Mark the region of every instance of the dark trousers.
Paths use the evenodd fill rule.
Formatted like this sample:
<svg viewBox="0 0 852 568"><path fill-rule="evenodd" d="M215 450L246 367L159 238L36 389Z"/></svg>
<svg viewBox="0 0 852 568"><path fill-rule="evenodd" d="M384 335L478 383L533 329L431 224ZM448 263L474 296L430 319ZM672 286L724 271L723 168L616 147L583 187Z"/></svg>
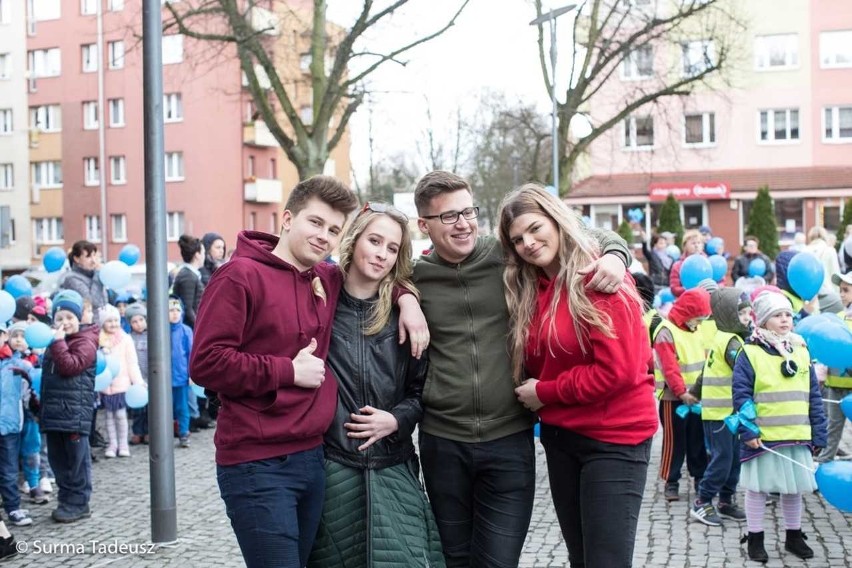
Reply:
<svg viewBox="0 0 852 568"><path fill-rule="evenodd" d="M148 405L137 409L132 409L128 408L128 414L132 421L132 434L136 436L146 436L149 434L148 425Z"/></svg>
<svg viewBox="0 0 852 568"><path fill-rule="evenodd" d="M731 503L736 490L740 474L740 444L736 435L731 433L722 421L703 421L703 427L706 443L710 453L709 461L699 486L699 497L702 503L710 502L718 493L720 502Z"/></svg>
<svg viewBox="0 0 852 568"><path fill-rule="evenodd" d="M659 415L663 430L663 443L660 467L660 477L668 483L677 484L680 479L683 462L686 457L688 473L696 480L696 486L704 474L707 464L707 452L704 441L704 433L701 416L691 412L683 419L676 415L675 410L683 404L678 401L661 400L659 404Z"/></svg>
<svg viewBox="0 0 852 568"><path fill-rule="evenodd" d="M20 433L9 433L11 434L0 435L0 496L2 496L4 510L9 513L20 508L20 496L17 484L19 467L18 462L20 447Z"/></svg>
<svg viewBox="0 0 852 568"><path fill-rule="evenodd" d="M651 438L635 446L606 443L558 427L541 424L541 441L546 453L552 498L564 539L568 549L571 568L618 568L631 566L638 520L650 457Z"/></svg>
<svg viewBox="0 0 852 568"><path fill-rule="evenodd" d="M472 443L458 442L420 432L419 446L425 485L436 520L448 568L465 567L517 568L531 518L535 489L535 458L532 429L488 442Z"/></svg>
<svg viewBox="0 0 852 568"><path fill-rule="evenodd" d="M226 511L239 544L247 568L271 567L282 568L302 568L306 564L316 536L324 503L325 477L323 448L319 447L288 455L229 466L217 466L217 477L221 495L226 505Z"/></svg>
<svg viewBox="0 0 852 568"><path fill-rule="evenodd" d="M58 499L59 505L64 505L67 509L78 510L87 507L90 499L92 490L91 473L91 453L88 436L77 433L57 432L47 432L48 458L55 477L58 488Z"/></svg>

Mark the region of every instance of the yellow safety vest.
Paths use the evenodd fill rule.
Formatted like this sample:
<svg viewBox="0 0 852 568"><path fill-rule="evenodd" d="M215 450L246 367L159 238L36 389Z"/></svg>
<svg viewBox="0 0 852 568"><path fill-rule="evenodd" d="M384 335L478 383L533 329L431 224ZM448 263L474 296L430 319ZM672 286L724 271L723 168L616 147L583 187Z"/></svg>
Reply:
<svg viewBox="0 0 852 568"><path fill-rule="evenodd" d="M654 335L654 340L660 331L664 327L670 331L673 337L675 349L681 375L687 388L694 385L704 366L706 357L701 337L698 333L683 330L670 321L664 319L658 327ZM656 351L654 351L655 380L657 397L661 398L664 391L667 387L662 370L662 366Z"/></svg>
<svg viewBox="0 0 852 568"><path fill-rule="evenodd" d="M852 389L852 374L849 373L847 369L829 368L825 383L828 387ZM845 321L848 328L852 331L852 319L846 319L845 311L842 311L837 314Z"/></svg>
<svg viewBox="0 0 852 568"><path fill-rule="evenodd" d="M743 351L750 361L755 374L754 392L753 399L755 403L757 417L755 421L761 432L760 436L763 441L811 441L811 428L809 416L810 384L810 355L806 347L797 347L791 356L798 369L794 377L784 377L781 371L781 366L784 360L780 355L771 355L758 345L744 345Z"/></svg>
<svg viewBox="0 0 852 568"><path fill-rule="evenodd" d="M721 421L733 413L732 394L732 386L733 370L727 362L726 353L727 347L732 338L738 338L740 347L743 343L736 334L718 331L714 342L704 366L701 392L702 420L709 421Z"/></svg>
<svg viewBox="0 0 852 568"><path fill-rule="evenodd" d="M710 318L702 321L698 327L698 331L702 338L702 342L705 350L705 355L708 354L713 347L718 329L714 319Z"/></svg>

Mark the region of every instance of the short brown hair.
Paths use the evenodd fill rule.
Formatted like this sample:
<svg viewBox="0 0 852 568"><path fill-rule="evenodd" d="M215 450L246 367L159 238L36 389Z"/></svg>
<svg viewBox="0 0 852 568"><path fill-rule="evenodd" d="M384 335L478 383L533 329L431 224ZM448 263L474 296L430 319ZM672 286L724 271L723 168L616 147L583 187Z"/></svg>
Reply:
<svg viewBox="0 0 852 568"><path fill-rule="evenodd" d="M415 190L414 201L419 215L423 215L429 206L433 198L445 193L449 193L461 190L466 190L470 193L472 193L470 186L466 180L460 176L450 172L441 170L435 170L423 176L418 182Z"/></svg>
<svg viewBox="0 0 852 568"><path fill-rule="evenodd" d="M328 205L333 209L343 213L346 217L358 207L358 201L351 189L332 176L316 175L298 183L292 191L285 206L294 216L304 209L311 198L316 198Z"/></svg>
<svg viewBox="0 0 852 568"><path fill-rule="evenodd" d="M760 243L759 238L753 235L747 235L744 239L743 243L747 243L749 241L754 241L758 247Z"/></svg>

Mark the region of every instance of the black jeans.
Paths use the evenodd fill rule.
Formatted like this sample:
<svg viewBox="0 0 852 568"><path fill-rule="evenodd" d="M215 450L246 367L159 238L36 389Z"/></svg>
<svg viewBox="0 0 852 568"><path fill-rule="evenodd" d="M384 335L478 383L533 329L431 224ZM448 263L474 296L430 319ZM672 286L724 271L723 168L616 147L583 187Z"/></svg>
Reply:
<svg viewBox="0 0 852 568"><path fill-rule="evenodd" d="M661 400L659 404L659 414L663 430L663 442L660 466L660 477L667 483L678 484L684 459L686 459L688 472L694 478L696 491L707 466L708 460L707 450L705 445L703 423L700 415L691 412L684 418L680 418L676 413L677 408L683 404L679 401Z"/></svg>
<svg viewBox="0 0 852 568"><path fill-rule="evenodd" d="M426 488L436 520L448 568L465 567L517 568L531 518L535 492L535 458L532 429L491 441L476 443L457 442L420 432L419 447Z"/></svg>
<svg viewBox="0 0 852 568"><path fill-rule="evenodd" d="M569 552L569 560L572 568L619 568L631 566L637 526L650 456L651 438L635 446L623 445L601 442L562 428L541 424L541 440L546 453L551 492L560 527Z"/></svg>
<svg viewBox="0 0 852 568"><path fill-rule="evenodd" d="M69 510L82 511L88 506L92 491L91 458L91 453L88 436L78 433L56 432L50 431L46 434L48 449L48 457L51 468L53 470L58 488L58 503Z"/></svg>

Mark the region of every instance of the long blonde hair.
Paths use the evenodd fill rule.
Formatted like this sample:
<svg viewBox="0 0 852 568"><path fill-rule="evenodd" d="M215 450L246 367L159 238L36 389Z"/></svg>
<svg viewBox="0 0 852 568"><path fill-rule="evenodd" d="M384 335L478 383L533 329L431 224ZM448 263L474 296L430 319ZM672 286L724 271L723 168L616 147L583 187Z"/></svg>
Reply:
<svg viewBox="0 0 852 568"><path fill-rule="evenodd" d="M374 335L384 329L388 323L393 309L393 291L398 286L411 291L419 301L419 293L411 279L413 271L411 238L407 220L403 214L387 204L374 204L373 206L381 205L384 211L380 212L369 209L370 204L366 205L364 210L358 214L341 240L339 265L345 279L351 267L355 245L371 222L379 216L387 216L400 226L402 233L398 255L392 269L379 284L379 300L373 305L364 334Z"/></svg>
<svg viewBox="0 0 852 568"><path fill-rule="evenodd" d="M539 330L540 335L547 338L548 349L553 351L552 340L556 335L556 310L562 298L561 290L565 290L574 327L582 352L587 353L588 327L595 327L608 337L614 338L613 321L608 314L597 309L586 294L584 276L577 271L600 257L599 245L589 231L585 230L578 215L558 199L536 184L526 184L507 195L502 202L499 214L499 238L503 248L506 267L504 271L505 296L510 316L509 336L514 378L517 384L524 379L524 351L529 338L529 330L536 307L537 287L540 269L522 260L511 241L509 233L513 221L524 214L533 213L545 215L555 224L559 234L559 270L555 279L555 291L547 312L548 328L545 335L543 328ZM641 303L638 293L631 287L622 287L618 293L623 301Z"/></svg>

